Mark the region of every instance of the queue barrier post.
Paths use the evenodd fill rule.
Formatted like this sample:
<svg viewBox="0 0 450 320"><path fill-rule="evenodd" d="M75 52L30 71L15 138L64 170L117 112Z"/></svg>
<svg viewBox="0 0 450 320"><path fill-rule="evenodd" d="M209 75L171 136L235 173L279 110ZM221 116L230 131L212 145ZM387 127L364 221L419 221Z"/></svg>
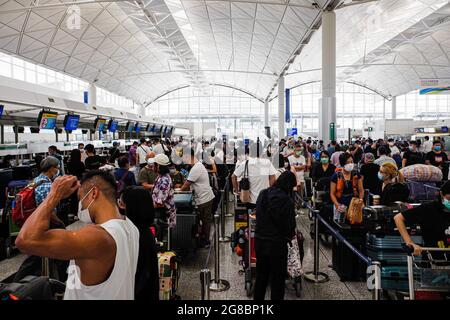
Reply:
<svg viewBox="0 0 450 320"><path fill-rule="evenodd" d="M215 253L215 279L210 282L209 289L212 291L219 292L229 290L230 286L229 282L220 278L220 262L219 229L219 220L220 216L216 213L214 216L215 239L214 243Z"/></svg>
<svg viewBox="0 0 450 320"><path fill-rule="evenodd" d="M374 286L372 290L372 300L381 300L382 293L381 282L381 263L378 261L372 261L372 263L369 267L373 269L374 285Z"/></svg>
<svg viewBox="0 0 450 320"><path fill-rule="evenodd" d="M316 210L312 210L314 221L315 234L314 235L314 270L304 274L304 278L309 281L316 283L324 283L329 281L329 276L323 272L319 272L319 220L318 216L320 212Z"/></svg>
<svg viewBox="0 0 450 320"><path fill-rule="evenodd" d="M226 208L225 194L225 190L221 190L220 213L220 233L219 242L229 242L231 241L231 237L224 235L226 234L225 227L225 212Z"/></svg>
<svg viewBox="0 0 450 320"><path fill-rule="evenodd" d="M211 273L209 269L202 269L200 272L201 292L201 300L210 300L210 289L211 277Z"/></svg>

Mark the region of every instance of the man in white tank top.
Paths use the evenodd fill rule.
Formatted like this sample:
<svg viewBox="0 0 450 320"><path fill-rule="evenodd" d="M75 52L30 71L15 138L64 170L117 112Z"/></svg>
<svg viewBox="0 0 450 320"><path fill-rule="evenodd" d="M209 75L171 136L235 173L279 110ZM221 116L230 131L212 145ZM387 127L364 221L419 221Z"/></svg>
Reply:
<svg viewBox="0 0 450 320"><path fill-rule="evenodd" d="M75 176L63 176L56 179L47 198L43 202L27 220L23 226L16 240L17 247L23 252L27 254L62 260L70 260L70 265L68 269L68 277L64 299L69 300L130 300L134 299L135 276L137 264L139 245L139 231L130 220L121 216L118 209L116 199L116 183L114 179L109 173L98 171L91 171L84 176L80 184ZM76 231L60 229L49 230L49 222L53 211L60 201L70 196L77 188L80 201L78 216L81 221L88 224L84 227Z"/></svg>

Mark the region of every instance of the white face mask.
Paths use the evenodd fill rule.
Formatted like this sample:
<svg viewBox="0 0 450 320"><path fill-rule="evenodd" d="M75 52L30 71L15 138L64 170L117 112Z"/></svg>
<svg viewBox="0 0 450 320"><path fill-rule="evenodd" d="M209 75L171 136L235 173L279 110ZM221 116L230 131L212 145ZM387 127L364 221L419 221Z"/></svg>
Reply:
<svg viewBox="0 0 450 320"><path fill-rule="evenodd" d="M77 215L79 220L83 222L88 224L92 224L93 222L90 215L89 210L89 208L94 201L96 199L93 199L89 205L84 209L82 209L82 202L89 194L93 189L92 187L88 192L79 202L78 207L78 211Z"/></svg>
<svg viewBox="0 0 450 320"><path fill-rule="evenodd" d="M344 167L344 170L348 172L351 172L354 168L354 164L352 163L348 163L350 164L346 164Z"/></svg>

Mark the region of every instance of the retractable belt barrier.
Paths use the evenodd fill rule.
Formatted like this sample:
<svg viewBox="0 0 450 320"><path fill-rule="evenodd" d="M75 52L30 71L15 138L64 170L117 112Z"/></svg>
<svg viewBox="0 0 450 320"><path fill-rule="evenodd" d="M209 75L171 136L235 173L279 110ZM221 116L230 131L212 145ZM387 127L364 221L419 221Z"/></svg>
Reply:
<svg viewBox="0 0 450 320"><path fill-rule="evenodd" d="M226 216L225 214L228 209L228 204L226 204L228 197L224 196L229 189L228 177L223 190L220 190L221 196L214 218L214 229L213 234L215 254L214 265L215 270L214 274L215 278L211 281L211 272L209 269L209 263L213 246L209 246L208 254L203 268L200 272L201 292L201 300L210 300L210 291L215 291L219 292L228 290L230 286L228 281L220 279L220 242L227 242L231 241L231 237L225 236L225 220Z"/></svg>
<svg viewBox="0 0 450 320"><path fill-rule="evenodd" d="M319 221L330 231L331 235L340 241L360 259L368 265L367 272L368 275L367 284L368 289L373 293L372 300L380 300L381 296L381 270L379 261L374 261L363 254L357 249L325 220L320 216L319 211L312 208L309 203L305 202L305 205L311 213L314 219L315 236L314 239L314 271L306 272L304 276L306 280L311 281L317 284L324 283L329 281L329 276L323 272L319 272Z"/></svg>

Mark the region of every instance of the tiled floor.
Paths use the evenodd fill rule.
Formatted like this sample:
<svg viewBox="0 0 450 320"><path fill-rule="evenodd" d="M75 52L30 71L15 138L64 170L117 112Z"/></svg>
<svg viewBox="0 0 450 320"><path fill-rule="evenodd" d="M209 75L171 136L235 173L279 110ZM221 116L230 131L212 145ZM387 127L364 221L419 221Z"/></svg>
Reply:
<svg viewBox="0 0 450 320"><path fill-rule="evenodd" d="M320 271L328 274L330 278L329 282L322 284L315 284L303 280L303 290L300 298L296 297L293 286L287 281L285 298L289 300L301 299L306 300L313 300L317 299L326 300L348 300L371 299L371 294L367 289L365 283L359 282L341 282L336 274L328 265L331 261L331 249L321 242L320 255ZM244 300L249 299L246 295L244 287L244 275L239 272L240 268L239 263L240 257L232 253L229 243L220 243L220 277L230 282L230 289L223 292L211 292L211 300L228 299L235 299ZM205 268L209 249L200 249L195 253L184 259L181 269L181 275L178 294L185 300L199 300L201 297L200 270ZM310 222L306 214L300 214L297 219L297 223L298 229L305 235L305 245L304 270L309 271L313 270L313 242L309 236L309 226ZM22 254L17 254L11 258L0 262L0 280L6 278L14 273L26 257ZM214 249L212 246L207 266L211 271L211 275L214 279ZM227 218L226 229L227 234L231 233L233 226L233 218ZM77 229L79 225L74 225L72 229Z"/></svg>
<svg viewBox="0 0 450 320"><path fill-rule="evenodd" d="M371 299L371 294L367 289L365 283L359 282L341 282L335 272L328 266L331 261L331 248L324 246L321 242L320 255L320 271L328 274L330 278L329 282L322 284L316 284L303 280L303 289L300 299L295 295L295 291L291 283L287 281L285 299L290 300L302 299L305 300L350 300ZM230 299L235 299L244 300L249 299L246 295L244 287L244 275L240 273L239 258L236 254L232 254L229 243L221 243L220 248L220 277L230 282L230 289L224 292L210 292L210 296L211 300ZM179 284L179 295L184 299L188 300L190 299L197 300L201 298L200 269L204 268L209 250L203 249L184 261L182 268L181 278ZM305 213L298 215L297 222L298 229L305 235L305 245L304 270L309 271L313 270L313 242L309 235L309 226L310 222ZM211 271L212 278L214 278L214 248L212 248L208 266ZM233 226L233 218L227 218L226 228L227 234L231 233Z"/></svg>

